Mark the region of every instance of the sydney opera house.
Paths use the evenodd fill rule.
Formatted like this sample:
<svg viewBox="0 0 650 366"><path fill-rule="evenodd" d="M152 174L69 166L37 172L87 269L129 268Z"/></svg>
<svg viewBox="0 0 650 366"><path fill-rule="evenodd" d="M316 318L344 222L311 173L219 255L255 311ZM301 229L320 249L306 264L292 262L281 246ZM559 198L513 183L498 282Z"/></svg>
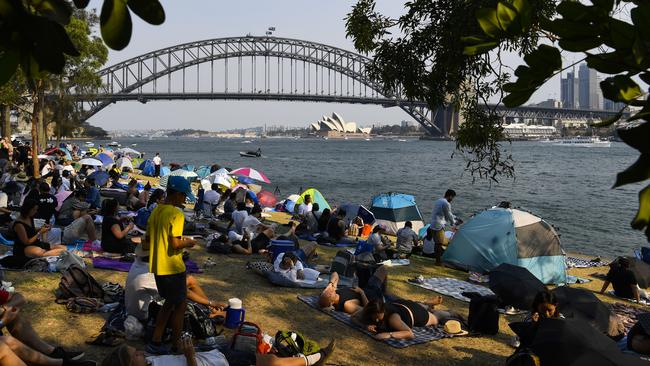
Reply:
<svg viewBox="0 0 650 366"><path fill-rule="evenodd" d="M341 116L334 112L331 117L324 116L318 121L311 124L310 131L315 134L322 137L366 137L371 133L371 128L359 128L355 122L345 122Z"/></svg>

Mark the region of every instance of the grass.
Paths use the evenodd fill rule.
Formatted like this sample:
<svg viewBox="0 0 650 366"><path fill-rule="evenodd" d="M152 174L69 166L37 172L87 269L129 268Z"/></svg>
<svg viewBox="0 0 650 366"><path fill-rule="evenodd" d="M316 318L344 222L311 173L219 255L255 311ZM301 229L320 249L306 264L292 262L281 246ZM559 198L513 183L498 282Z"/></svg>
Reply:
<svg viewBox="0 0 650 366"><path fill-rule="evenodd" d="M263 259L261 256L212 255L206 252L204 246L198 246L190 250L191 257L203 269L203 264L209 257L218 264L196 276L211 299L225 301L230 297L242 298L246 313L246 320L257 323L267 334L274 335L277 330L296 330L324 345L332 338L337 339L337 348L328 364L343 365L421 365L426 364L447 365L488 365L501 364L514 351L508 344L513 335L507 325L508 321L521 319L516 317L501 317L499 334L493 336L446 339L400 349L392 348L357 331L308 306L297 299L297 294L318 294L318 290L298 289L274 287L261 277L244 268L247 261ZM49 342L76 349L84 349L89 359L101 360L109 351L107 347L88 346L84 342L99 331L104 322L102 314L79 315L68 312L63 305L56 305L53 293L59 282L60 274L6 272L6 280L13 282L16 289L29 300L22 313L31 320L38 333ZM467 273L436 266L432 260L412 256L411 265L390 268L388 290L391 294L415 300L425 300L437 294L406 283L406 279L421 275L428 277L451 277L466 280ZM125 285L126 273L94 269L90 264L89 271L101 282L110 281ZM467 317L469 304L445 296L442 308L456 311ZM338 249L319 247L319 264L329 264ZM604 273L606 267L569 270L570 274L587 278L594 272ZM601 280L591 278L592 282L579 286L597 292L603 284ZM605 302L615 302L614 298L597 294ZM275 215L273 221L286 222L286 218ZM135 342L131 344L141 348L143 344ZM225 334L233 334L228 329Z"/></svg>

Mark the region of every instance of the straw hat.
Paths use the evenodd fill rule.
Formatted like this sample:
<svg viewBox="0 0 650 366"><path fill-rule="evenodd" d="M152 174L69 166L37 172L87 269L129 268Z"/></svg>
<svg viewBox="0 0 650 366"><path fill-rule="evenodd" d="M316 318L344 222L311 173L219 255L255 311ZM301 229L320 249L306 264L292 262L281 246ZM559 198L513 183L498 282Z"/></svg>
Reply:
<svg viewBox="0 0 650 366"><path fill-rule="evenodd" d="M29 178L25 172L19 172L14 178L15 181L20 182L25 182L29 180Z"/></svg>
<svg viewBox="0 0 650 366"><path fill-rule="evenodd" d="M462 329L461 324L459 321L455 320L448 320L444 325L443 331L449 335L456 336L463 336L468 334L468 332L463 330Z"/></svg>

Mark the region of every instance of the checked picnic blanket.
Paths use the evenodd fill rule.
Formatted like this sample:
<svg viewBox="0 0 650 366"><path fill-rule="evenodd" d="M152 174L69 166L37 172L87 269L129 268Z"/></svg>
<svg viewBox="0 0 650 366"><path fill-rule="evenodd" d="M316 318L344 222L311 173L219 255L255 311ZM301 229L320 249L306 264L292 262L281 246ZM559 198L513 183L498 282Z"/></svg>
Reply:
<svg viewBox="0 0 650 366"><path fill-rule="evenodd" d="M430 278L425 278L423 283L419 283L408 281L407 282L413 285L437 292L443 295L449 296L464 302L470 302L470 299L462 295L463 292L475 292L485 296L494 294L488 287L483 286L452 278L445 278L434 277Z"/></svg>
<svg viewBox="0 0 650 366"><path fill-rule="evenodd" d="M617 302L611 306L612 310L621 320L625 328L625 333L627 334L632 326L637 323L637 315L648 312L644 309Z"/></svg>
<svg viewBox="0 0 650 366"><path fill-rule="evenodd" d="M567 269L568 268L585 268L605 266L608 264L600 260L590 260L572 257L567 256L565 259Z"/></svg>
<svg viewBox="0 0 650 366"><path fill-rule="evenodd" d="M414 345L438 340L451 337L436 327L416 327L412 329L416 338L410 339L389 339L384 342L395 348L403 348ZM374 335L370 332L353 324L349 314L342 312L331 310L324 310L319 307L318 302L319 296L303 296L299 295L298 299L315 309L322 311L339 321L371 337Z"/></svg>

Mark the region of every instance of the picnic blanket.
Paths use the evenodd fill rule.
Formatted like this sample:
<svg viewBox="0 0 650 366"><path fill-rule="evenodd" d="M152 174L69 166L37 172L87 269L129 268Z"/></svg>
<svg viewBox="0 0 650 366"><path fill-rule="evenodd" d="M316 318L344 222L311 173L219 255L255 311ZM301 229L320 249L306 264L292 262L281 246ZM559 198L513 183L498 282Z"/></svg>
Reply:
<svg viewBox="0 0 650 366"><path fill-rule="evenodd" d="M114 271L128 272L132 266L133 262L122 261L118 258L95 257L92 259L93 263L93 267L99 269L116 270ZM187 273L202 273L198 266L194 261L188 259L185 262Z"/></svg>
<svg viewBox="0 0 650 366"><path fill-rule="evenodd" d="M566 256L565 260L567 268L585 268L605 266L608 264L598 258L591 260Z"/></svg>
<svg viewBox="0 0 650 366"><path fill-rule="evenodd" d="M582 284L587 283L592 281L589 279L584 278L570 275L567 275L566 278L567 279L566 282L568 284Z"/></svg>
<svg viewBox="0 0 650 366"><path fill-rule="evenodd" d="M445 338L452 337L446 334L441 330L435 327L416 327L412 329L416 338L410 339L393 339L393 338L383 341L394 348L404 348L410 346L439 340ZM319 296L303 296L299 295L298 299L315 309L322 311L337 320L373 338L373 334L365 329L359 327L352 323L351 316L343 312L331 310L324 310L319 307L318 302Z"/></svg>
<svg viewBox="0 0 650 366"><path fill-rule="evenodd" d="M612 310L621 320L625 328L625 333L627 334L632 326L636 324L638 315L647 312L646 310L619 302L617 302L611 305Z"/></svg>
<svg viewBox="0 0 650 366"><path fill-rule="evenodd" d="M433 277L431 278L425 278L423 283L419 283L411 281L406 281L413 285L437 292L443 295L449 296L465 302L470 302L470 299L462 295L463 292L476 292L483 296L495 294L487 287L452 278L443 278Z"/></svg>
<svg viewBox="0 0 650 366"><path fill-rule="evenodd" d="M632 303L636 303L636 300L620 297L616 295L614 290L610 290L606 292L608 293L607 294L617 298L618 299L626 301ZM650 305L650 302L645 299L641 298L639 304L647 306Z"/></svg>

